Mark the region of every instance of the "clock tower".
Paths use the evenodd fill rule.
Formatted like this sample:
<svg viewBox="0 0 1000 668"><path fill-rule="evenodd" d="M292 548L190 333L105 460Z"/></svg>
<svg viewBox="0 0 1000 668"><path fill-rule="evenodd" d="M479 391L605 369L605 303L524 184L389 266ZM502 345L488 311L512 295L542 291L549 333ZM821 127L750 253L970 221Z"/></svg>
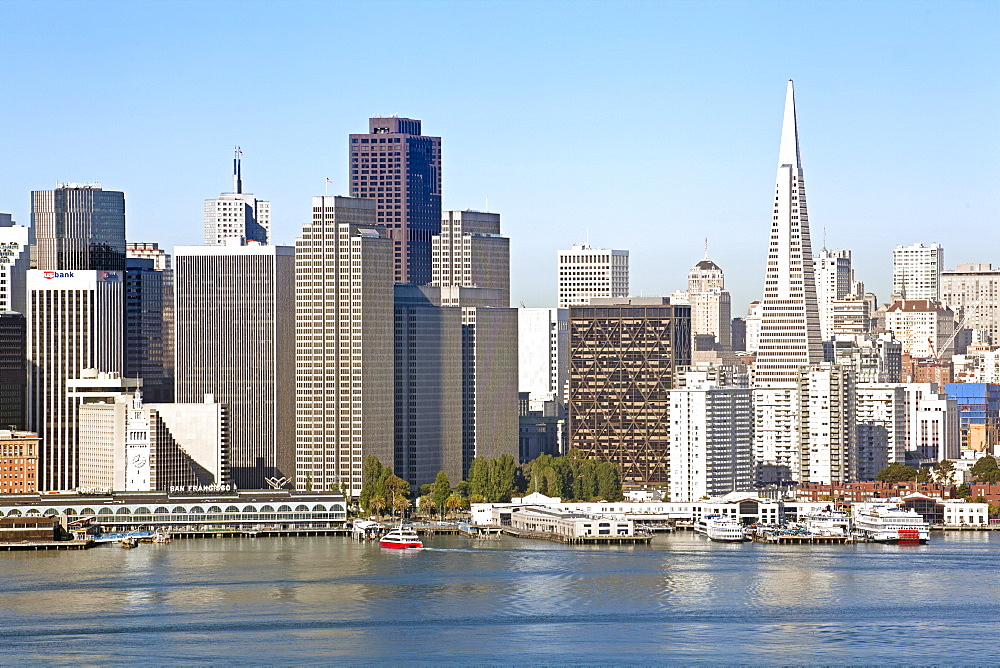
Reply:
<svg viewBox="0 0 1000 668"><path fill-rule="evenodd" d="M141 391L136 391L133 396L132 403L128 411L126 434L126 491L150 491L156 488L150 472L151 466L150 458L151 452L148 416L143 408Z"/></svg>

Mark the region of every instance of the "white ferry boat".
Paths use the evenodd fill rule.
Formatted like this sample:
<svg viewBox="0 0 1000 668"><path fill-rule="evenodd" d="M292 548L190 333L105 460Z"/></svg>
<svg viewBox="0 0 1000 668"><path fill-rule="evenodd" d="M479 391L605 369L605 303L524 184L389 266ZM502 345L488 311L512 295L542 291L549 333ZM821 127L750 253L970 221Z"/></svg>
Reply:
<svg viewBox="0 0 1000 668"><path fill-rule="evenodd" d="M924 544L929 538L929 525L921 515L910 509L884 505L875 505L857 508L854 520L854 533L860 538L881 542L904 544Z"/></svg>
<svg viewBox="0 0 1000 668"><path fill-rule="evenodd" d="M801 521L807 531L811 534L822 536L845 536L849 533L850 521L850 517L846 512L833 510L825 510L806 515Z"/></svg>
<svg viewBox="0 0 1000 668"><path fill-rule="evenodd" d="M707 515L700 519L694 526L695 531L707 536L710 540L718 542L743 542L747 540L743 525L737 521L721 515Z"/></svg>
<svg viewBox="0 0 1000 668"><path fill-rule="evenodd" d="M403 549L422 548L423 545L415 531L411 528L405 527L401 525L381 537L379 541L380 546L384 548Z"/></svg>

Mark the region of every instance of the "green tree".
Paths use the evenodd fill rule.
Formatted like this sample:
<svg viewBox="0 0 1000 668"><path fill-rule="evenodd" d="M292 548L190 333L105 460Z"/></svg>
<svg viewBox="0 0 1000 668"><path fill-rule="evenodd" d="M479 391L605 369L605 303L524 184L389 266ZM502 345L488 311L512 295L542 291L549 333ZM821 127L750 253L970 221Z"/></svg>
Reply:
<svg viewBox="0 0 1000 668"><path fill-rule="evenodd" d="M384 511L385 500L392 497L386 494L385 483L392 474L391 468L384 466L376 456L370 455L364 459L362 471L362 489L358 499L359 504L365 512L373 512L371 505L372 498L376 496L381 497Z"/></svg>
<svg viewBox="0 0 1000 668"><path fill-rule="evenodd" d="M410 502L405 496L401 495L394 496L393 505L394 509L399 512L401 520L404 516L405 512L410 506Z"/></svg>
<svg viewBox="0 0 1000 668"><path fill-rule="evenodd" d="M457 494L452 494L445 499L444 505L449 514L462 508L465 503L461 496Z"/></svg>
<svg viewBox="0 0 1000 668"><path fill-rule="evenodd" d="M991 456L987 455L978 459L970 469L970 473L978 482L987 483L993 483L1000 482L1000 468L997 464L997 460Z"/></svg>
<svg viewBox="0 0 1000 668"><path fill-rule="evenodd" d="M511 454L503 454L491 462L489 473L490 484L489 489L490 493L486 495L488 500L493 503L509 501L514 487L517 463Z"/></svg>
<svg viewBox="0 0 1000 668"><path fill-rule="evenodd" d="M487 498L490 481L490 468L488 460L482 456L478 456L473 459L470 469L468 481L470 494L479 494Z"/></svg>
<svg viewBox="0 0 1000 668"><path fill-rule="evenodd" d="M899 462L895 462L881 470L876 477L877 480L889 483L895 483L914 480L917 474L917 470L914 467L908 466Z"/></svg>
<svg viewBox="0 0 1000 668"><path fill-rule="evenodd" d="M916 482L932 482L932 470L928 467L920 467L917 471L913 479Z"/></svg>
<svg viewBox="0 0 1000 668"><path fill-rule="evenodd" d="M473 493L468 497L469 503L484 503L487 501L483 495L477 493Z"/></svg>
<svg viewBox="0 0 1000 668"><path fill-rule="evenodd" d="M938 463L934 470L933 476L935 481L936 482L943 485L951 485L955 467L952 461L946 459Z"/></svg>
<svg viewBox="0 0 1000 668"><path fill-rule="evenodd" d="M436 508L434 503L432 494L428 493L420 496L418 500L418 506L421 513L427 515L431 515ZM427 487L431 487L431 485L427 485Z"/></svg>
<svg viewBox="0 0 1000 668"><path fill-rule="evenodd" d="M439 471L433 484L432 498L439 514L443 514L446 501L451 494L451 485L447 474L443 471Z"/></svg>
<svg viewBox="0 0 1000 668"><path fill-rule="evenodd" d="M598 488L597 495L600 499L611 502L624 500L622 486L620 466L616 463L606 462L601 462L598 467Z"/></svg>
<svg viewBox="0 0 1000 668"><path fill-rule="evenodd" d="M370 512L378 516L381 516L386 508L386 503L384 498L380 495L373 495L368 500L368 508Z"/></svg>
<svg viewBox="0 0 1000 668"><path fill-rule="evenodd" d="M971 486L967 483L963 483L957 488L957 493L958 497L962 498L967 499L971 498Z"/></svg>

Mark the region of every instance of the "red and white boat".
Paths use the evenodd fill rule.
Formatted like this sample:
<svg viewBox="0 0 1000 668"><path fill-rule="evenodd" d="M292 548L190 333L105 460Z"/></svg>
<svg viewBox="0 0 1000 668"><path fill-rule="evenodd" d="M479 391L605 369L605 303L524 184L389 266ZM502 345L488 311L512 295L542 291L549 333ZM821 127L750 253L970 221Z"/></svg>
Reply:
<svg viewBox="0 0 1000 668"><path fill-rule="evenodd" d="M403 549L422 548L423 544L413 529L407 528L399 526L381 537L379 543L382 548Z"/></svg>

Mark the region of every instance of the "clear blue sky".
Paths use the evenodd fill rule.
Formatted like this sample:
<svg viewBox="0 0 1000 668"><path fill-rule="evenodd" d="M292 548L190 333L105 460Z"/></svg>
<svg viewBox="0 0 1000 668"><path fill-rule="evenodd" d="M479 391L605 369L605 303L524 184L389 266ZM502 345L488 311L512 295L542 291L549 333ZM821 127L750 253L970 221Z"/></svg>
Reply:
<svg viewBox="0 0 1000 668"><path fill-rule="evenodd" d="M512 298L531 306L555 305L555 252L589 236L593 245L630 249L633 294L662 295L684 287L687 269L702 256L705 236L733 294L735 316L761 293L785 81L796 80L801 143L815 243L854 250L857 275L884 300L889 290L891 248L898 244L940 242L946 248L946 262L1000 262L1000 75L1000 3L994 2L98 2L0 2L0 209L28 223L31 189L51 189L57 181L95 181L126 193L129 239L172 246L201 243L202 200L228 190L233 145L243 146L245 189L272 201L275 241L292 244L327 176L335 182L330 194L347 192L346 135L366 129L368 116L395 114L422 119L425 133L443 136L444 207L499 210L512 245Z"/></svg>

